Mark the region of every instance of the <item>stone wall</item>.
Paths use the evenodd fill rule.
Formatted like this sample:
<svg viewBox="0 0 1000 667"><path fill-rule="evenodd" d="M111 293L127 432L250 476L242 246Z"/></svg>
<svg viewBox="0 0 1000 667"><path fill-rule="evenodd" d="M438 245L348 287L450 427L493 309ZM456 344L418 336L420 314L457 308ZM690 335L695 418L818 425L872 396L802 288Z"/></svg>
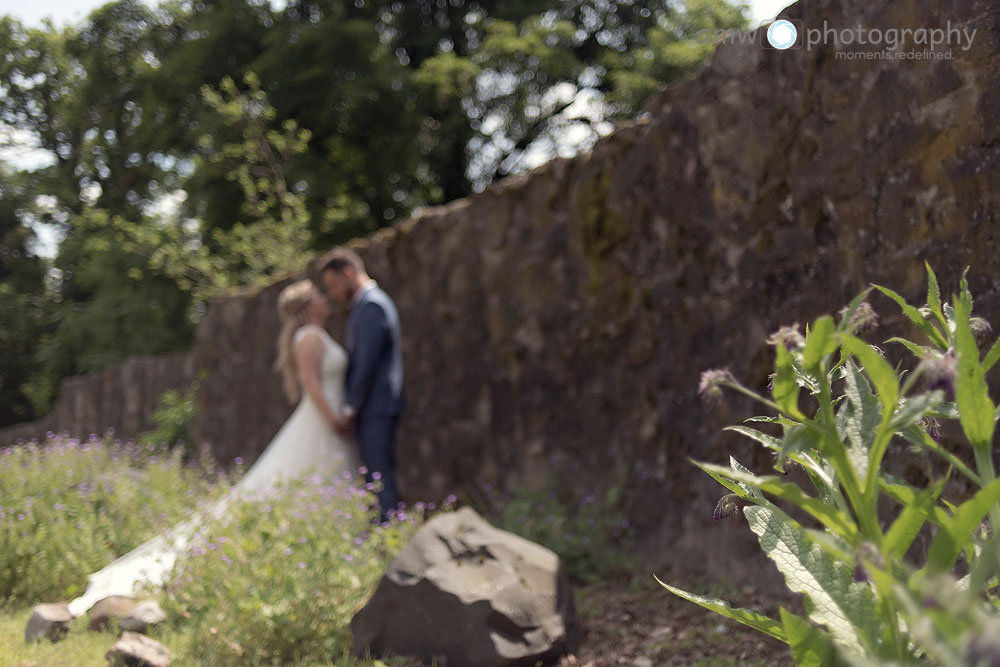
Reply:
<svg viewBox="0 0 1000 667"><path fill-rule="evenodd" d="M152 414L158 406L161 395L169 389L187 389L196 377L196 367L190 354L176 354L157 357L134 357L89 375L69 378L62 383L59 395L51 412L37 421L0 429L0 445L12 444L19 440L43 440L47 432L67 432L81 438L94 433L102 434L110 427L124 437L133 437L153 427Z"/></svg>
<svg viewBox="0 0 1000 667"><path fill-rule="evenodd" d="M724 462L731 451L754 468L765 469L767 456L721 428L755 413L744 399L707 407L695 397L700 370L725 365L751 385L764 387L772 358L764 337L780 325L801 322L838 309L872 281L892 286L912 301L920 301L925 259L935 267L947 291L967 265L978 313L1000 326L998 237L1000 207L1000 11L992 0L871 2L814 0L786 11L806 26L902 28L939 27L946 22L978 30L971 50L955 47L950 60L840 60L833 45L779 52L748 46L722 46L700 74L654 97L643 117L620 128L584 156L554 160L526 175L506 180L473 197L436 209L358 243L373 276L396 298L403 324L409 410L402 426L399 457L406 497L436 499L454 490L553 481L565 485L612 483L623 470L634 503L633 519L650 559L745 578L760 564L749 531L710 520L720 489L687 462L688 458ZM258 455L290 412L272 369L277 322L274 305L282 284L214 304L201 324L192 358L210 374L202 385L197 429L224 461ZM877 298L887 337L902 326L895 307ZM342 316L329 325L334 336L342 335Z"/></svg>

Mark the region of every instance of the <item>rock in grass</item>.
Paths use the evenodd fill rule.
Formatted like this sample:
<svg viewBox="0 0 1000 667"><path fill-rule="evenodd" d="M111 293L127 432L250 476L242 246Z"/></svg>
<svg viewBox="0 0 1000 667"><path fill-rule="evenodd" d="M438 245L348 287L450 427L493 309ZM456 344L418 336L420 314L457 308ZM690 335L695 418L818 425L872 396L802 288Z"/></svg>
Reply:
<svg viewBox="0 0 1000 667"><path fill-rule="evenodd" d="M126 631L114 645L105 654L109 666L144 667L167 667L170 663L170 656L168 648L162 644L142 634Z"/></svg>
<svg viewBox="0 0 1000 667"><path fill-rule="evenodd" d="M68 631L73 618L66 603L49 603L36 605L33 610L25 631L25 643L31 642L45 638L55 641L63 638Z"/></svg>
<svg viewBox="0 0 1000 667"><path fill-rule="evenodd" d="M124 616L130 612L136 603L135 599L126 596L112 595L97 602L90 611L90 618L88 628L92 631L99 631L107 628L112 619L119 620Z"/></svg>
<svg viewBox="0 0 1000 667"><path fill-rule="evenodd" d="M165 622L167 618L165 613L156 601L152 600L145 600L137 604L126 614L119 619L119 627L123 630L146 634L150 628Z"/></svg>
<svg viewBox="0 0 1000 667"><path fill-rule="evenodd" d="M501 667L517 665L555 664L562 655L575 651L578 631L568 576L558 556L546 548L490 525L470 508L439 515L426 523L388 568L369 602L350 621L357 656L392 654L417 657L428 660L445 658L448 665L475 665L479 667Z"/></svg>

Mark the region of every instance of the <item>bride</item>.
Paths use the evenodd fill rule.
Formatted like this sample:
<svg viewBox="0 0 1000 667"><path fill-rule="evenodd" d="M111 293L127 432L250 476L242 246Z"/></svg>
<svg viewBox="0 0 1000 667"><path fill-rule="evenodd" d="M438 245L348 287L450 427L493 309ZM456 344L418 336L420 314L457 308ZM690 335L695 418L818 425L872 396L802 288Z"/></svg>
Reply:
<svg viewBox="0 0 1000 667"><path fill-rule="evenodd" d="M356 471L359 463L355 443L346 440L334 430L333 423L344 401L344 382L348 361L347 352L327 334L322 325L330 315L330 307L324 295L307 279L286 287L278 297L278 311L282 322L276 367L281 372L285 393L291 401L299 401L298 406L265 450L228 495L209 508L207 513L215 518L221 517L229 501L237 496L273 489L279 482L294 479L315 468ZM197 515L170 530L171 538L159 536L141 545L90 576L86 593L69 603L69 610L75 616L81 615L100 600L111 595L133 596L142 583L163 584L179 554L184 552L205 518Z"/></svg>

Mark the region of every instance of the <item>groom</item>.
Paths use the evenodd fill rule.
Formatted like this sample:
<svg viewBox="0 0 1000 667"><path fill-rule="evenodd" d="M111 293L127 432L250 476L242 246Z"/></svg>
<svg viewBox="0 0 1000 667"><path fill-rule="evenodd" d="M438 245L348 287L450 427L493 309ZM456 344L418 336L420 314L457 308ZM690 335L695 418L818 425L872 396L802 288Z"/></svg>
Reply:
<svg viewBox="0 0 1000 667"><path fill-rule="evenodd" d="M382 488L378 495L381 508L382 521L387 520L389 511L396 509L399 503L395 471L396 466L395 443L397 425L405 403L403 393L403 371L399 317L393 301L368 275L361 259L354 251L346 248L336 248L320 260L318 267L318 280L323 291L333 300L350 306L345 343L350 358L346 379L346 404L342 414L335 416L334 427L343 434L356 432L361 458L367 469L367 481L381 480Z"/></svg>

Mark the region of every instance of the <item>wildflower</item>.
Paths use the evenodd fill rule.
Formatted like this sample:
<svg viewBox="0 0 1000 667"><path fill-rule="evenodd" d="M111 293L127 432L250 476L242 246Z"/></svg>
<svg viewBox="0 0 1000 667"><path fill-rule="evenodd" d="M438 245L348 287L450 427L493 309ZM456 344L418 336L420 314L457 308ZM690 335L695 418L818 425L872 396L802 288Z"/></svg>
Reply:
<svg viewBox="0 0 1000 667"><path fill-rule="evenodd" d="M243 465L243 461L242 457L236 457L234 461L237 466L239 466Z"/></svg>
<svg viewBox="0 0 1000 667"><path fill-rule="evenodd" d="M372 478L375 482L376 481L380 480L382 476L380 472L376 471L372 473Z"/></svg>
<svg viewBox="0 0 1000 667"><path fill-rule="evenodd" d="M954 397L955 384L957 376L957 361L951 349L945 355L929 354L921 361L916 372L923 374L927 391L942 390L950 398Z"/></svg>
<svg viewBox="0 0 1000 667"><path fill-rule="evenodd" d="M855 582L867 582L870 578L866 566L869 565L881 569L885 567L884 559L876 546L869 542L863 542L858 548L855 558L855 566L853 574Z"/></svg>
<svg viewBox="0 0 1000 667"><path fill-rule="evenodd" d="M300 561L298 564L298 568L301 569L305 569L306 565L305 563Z"/></svg>
<svg viewBox="0 0 1000 667"><path fill-rule="evenodd" d="M851 316L848 325L848 329L852 332L863 332L871 330L878 326L879 317L874 309L869 302L863 301L854 312ZM847 315L847 307L838 312L842 319Z"/></svg>
<svg viewBox="0 0 1000 667"><path fill-rule="evenodd" d="M780 344L784 346L787 350L792 350L804 347L805 343L805 339L799 331L799 324L797 322L791 326L782 326L775 332L770 335L766 341L768 345L776 346Z"/></svg>
<svg viewBox="0 0 1000 667"><path fill-rule="evenodd" d="M292 550L291 547L286 547L285 551L285 555L290 555L292 554Z"/></svg>
<svg viewBox="0 0 1000 667"><path fill-rule="evenodd" d="M456 495L452 494L449 494L446 498L444 502L445 505L451 505L456 503L457 499Z"/></svg>
<svg viewBox="0 0 1000 667"><path fill-rule="evenodd" d="M699 385L698 395L709 401L718 400L722 396L721 386L729 384L736 384L735 378L728 369L712 369L702 372Z"/></svg>
<svg viewBox="0 0 1000 667"><path fill-rule="evenodd" d="M349 562L352 561L353 561L353 556L350 554L348 554L344 556L344 560Z"/></svg>
<svg viewBox="0 0 1000 667"><path fill-rule="evenodd" d="M740 511L740 499L738 495L734 494L728 494L720 499L716 507L713 517L716 521L734 516Z"/></svg>

